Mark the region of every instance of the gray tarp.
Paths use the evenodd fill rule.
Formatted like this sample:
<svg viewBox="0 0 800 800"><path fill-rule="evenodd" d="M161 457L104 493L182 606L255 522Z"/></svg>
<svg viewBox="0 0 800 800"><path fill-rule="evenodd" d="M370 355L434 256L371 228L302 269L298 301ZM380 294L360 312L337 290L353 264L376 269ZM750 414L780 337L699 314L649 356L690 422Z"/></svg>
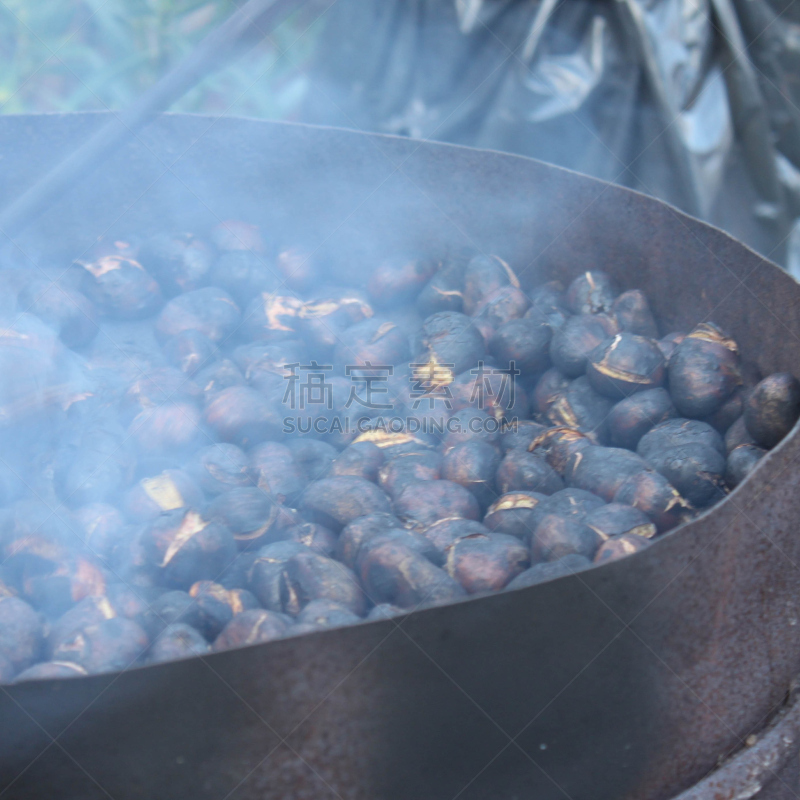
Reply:
<svg viewBox="0 0 800 800"><path fill-rule="evenodd" d="M527 154L648 192L721 226L800 275L800 67L800 2L793 0L339 0L330 10L313 71L304 120L454 142Z"/></svg>

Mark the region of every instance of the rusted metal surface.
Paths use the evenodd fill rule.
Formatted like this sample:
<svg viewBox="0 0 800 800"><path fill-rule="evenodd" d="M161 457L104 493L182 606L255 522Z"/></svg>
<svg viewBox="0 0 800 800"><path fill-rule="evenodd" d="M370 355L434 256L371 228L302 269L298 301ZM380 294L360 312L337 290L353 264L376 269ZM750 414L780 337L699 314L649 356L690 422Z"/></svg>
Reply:
<svg viewBox="0 0 800 800"><path fill-rule="evenodd" d="M350 800L569 798L660 800L687 790L772 715L800 668L799 595L800 438L795 430L724 503L630 558L544 584L381 621L115 675L7 687L0 694L0 782L6 799L54 796L134 798L339 798ZM274 232L331 252L331 271L368 270L378 256L411 248L433 253L468 245L509 259L528 286L554 275L566 280L589 267L608 270L624 288L641 287L653 301L665 332L712 318L737 336L752 376L780 369L800 374L800 287L784 273L726 235L653 199L521 157L329 129L177 115L163 118L93 179L45 216L25 247L41 258L64 262L108 229L115 235L168 227L199 229L227 218L271 221ZM3 203L101 122L101 115L0 118L0 193Z"/></svg>

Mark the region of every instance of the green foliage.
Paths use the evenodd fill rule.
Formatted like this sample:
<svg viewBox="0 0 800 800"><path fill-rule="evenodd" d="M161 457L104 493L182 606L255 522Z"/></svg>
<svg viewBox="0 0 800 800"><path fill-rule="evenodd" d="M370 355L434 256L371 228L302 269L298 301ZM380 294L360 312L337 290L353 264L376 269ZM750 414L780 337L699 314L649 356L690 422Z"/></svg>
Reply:
<svg viewBox="0 0 800 800"><path fill-rule="evenodd" d="M233 0L0 0L0 113L91 110L123 107L149 87L235 8ZM285 119L298 106L305 88L304 67L313 50L320 22L314 22L315 12L297 12L269 37L233 64L202 82L172 108L183 111L238 114Z"/></svg>

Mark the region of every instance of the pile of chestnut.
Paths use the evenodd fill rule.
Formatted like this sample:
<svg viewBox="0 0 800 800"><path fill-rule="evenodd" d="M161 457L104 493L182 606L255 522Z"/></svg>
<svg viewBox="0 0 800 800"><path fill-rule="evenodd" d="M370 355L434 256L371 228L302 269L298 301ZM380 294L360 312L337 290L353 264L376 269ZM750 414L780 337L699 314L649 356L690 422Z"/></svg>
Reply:
<svg viewBox="0 0 800 800"><path fill-rule="evenodd" d="M93 254L72 266L1 271L0 371L0 681L69 677L204 654L318 630L399 615L416 608L533 584L631 554L726 496L791 429L800 415L800 383L788 373L745 386L737 343L709 320L685 332L660 332L643 292L619 290L605 273L585 271L566 286L550 282L525 292L511 267L497 256L457 254L444 259L394 258L349 270L356 285L329 284L330 266L308 251L266 247L256 226L228 221L203 238L162 233L144 241L99 242ZM334 404L309 402L301 411L286 404L297 368L317 365ZM326 433L286 435L287 416L326 418ZM373 403L351 401L380 372ZM388 416L404 422L399 428L383 424Z"/></svg>

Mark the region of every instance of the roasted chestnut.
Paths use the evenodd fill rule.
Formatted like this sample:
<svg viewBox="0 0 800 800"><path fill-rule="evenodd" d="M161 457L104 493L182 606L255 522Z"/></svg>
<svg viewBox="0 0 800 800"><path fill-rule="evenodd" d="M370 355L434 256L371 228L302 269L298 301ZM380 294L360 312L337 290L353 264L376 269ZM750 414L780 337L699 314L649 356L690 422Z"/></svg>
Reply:
<svg viewBox="0 0 800 800"><path fill-rule="evenodd" d="M25 669L40 657L44 641L42 620L32 607L18 597L4 596L0 598L0 657L8 661L16 672Z"/></svg>
<svg viewBox="0 0 800 800"><path fill-rule="evenodd" d="M666 372L663 356L655 341L630 333L622 332L598 345L588 356L587 365L587 376L593 388L599 393L616 400L626 397L643 390L657 388L663 384Z"/></svg>
<svg viewBox="0 0 800 800"><path fill-rule="evenodd" d="M498 289L510 285L516 288L520 286L518 279L507 263L497 255L478 255L471 259L467 265L464 275L463 290L463 301L465 313L474 314L482 300Z"/></svg>
<svg viewBox="0 0 800 800"><path fill-rule="evenodd" d="M190 233L160 233L145 241L139 250L138 257L142 263L156 278L163 289L171 295L194 290L200 288L206 281L212 262L213 255L212 250L207 243Z"/></svg>
<svg viewBox="0 0 800 800"><path fill-rule="evenodd" d="M412 300L434 274L438 265L434 260L409 257L391 257L378 264L371 273L367 283L367 289L370 299L377 305L385 306Z"/></svg>
<svg viewBox="0 0 800 800"><path fill-rule="evenodd" d="M603 540L601 536L582 522L573 518L560 516L555 514L546 514L540 521L531 538L531 554L533 562L553 561L572 554L581 555L588 559L592 559Z"/></svg>
<svg viewBox="0 0 800 800"><path fill-rule="evenodd" d="M269 494L276 502L292 505L299 500L307 485L307 481L301 466L296 462L291 451L287 446L274 442L264 442L251 449L249 456L250 468L259 489Z"/></svg>
<svg viewBox="0 0 800 800"><path fill-rule="evenodd" d="M512 364L525 375L533 374L547 369L549 365L549 350L552 333L550 327L533 319L512 319L498 327L489 342L488 350L502 367Z"/></svg>
<svg viewBox="0 0 800 800"><path fill-rule="evenodd" d="M313 520L336 532L358 517L375 512L389 513L391 508L390 500L386 493L370 482L361 478L350 476L339 476L310 483L304 492L301 505Z"/></svg>
<svg viewBox="0 0 800 800"><path fill-rule="evenodd" d="M475 533L458 539L447 550L445 570L462 585L469 594L500 590L530 565L530 555L527 548L518 538L500 533Z"/></svg>
<svg viewBox="0 0 800 800"><path fill-rule="evenodd" d="M640 439L637 449L638 454L646 459L656 456L669 448L693 444L701 444L711 448L724 455L726 451L722 437L713 427L704 421L673 418L658 424Z"/></svg>
<svg viewBox="0 0 800 800"><path fill-rule="evenodd" d="M618 488L630 476L649 469L648 464L638 455L626 449L595 446L584 448L571 456L565 475L568 486L585 490L611 502Z"/></svg>
<svg viewBox="0 0 800 800"><path fill-rule="evenodd" d="M398 541L388 540L370 550L359 563L361 581L367 595L374 604L387 603L403 608L413 608L455 600L467 596L462 586L443 570L418 553Z"/></svg>
<svg viewBox="0 0 800 800"><path fill-rule="evenodd" d="M382 450L371 442L364 441L351 444L340 453L333 461L328 475L332 477L337 476L356 476L373 482L377 480L378 472L384 461L384 455Z"/></svg>
<svg viewBox="0 0 800 800"><path fill-rule="evenodd" d="M607 426L610 444L615 447L625 448L635 450L641 438L655 426L678 415L667 390L660 388L655 388L641 391L622 400L612 407L608 415Z"/></svg>
<svg viewBox="0 0 800 800"><path fill-rule="evenodd" d="M203 500L202 491L192 478L182 470L168 469L158 475L141 479L138 483L127 492L124 502L124 509L129 518L135 521L144 522L153 520L164 512L186 507L199 507Z"/></svg>
<svg viewBox="0 0 800 800"><path fill-rule="evenodd" d="M483 521L484 526L491 531L513 535L526 541L535 528L543 513L542 509L546 507L547 496L536 492L510 492L499 497L488 509Z"/></svg>
<svg viewBox="0 0 800 800"><path fill-rule="evenodd" d="M689 518L692 508L691 504L679 494L663 475L653 471L637 472L625 479L619 486L613 496L613 502L630 505L644 512L655 524L659 533L670 530Z"/></svg>
<svg viewBox="0 0 800 800"><path fill-rule="evenodd" d="M607 438L608 417L612 406L612 400L596 392L585 375L571 381L565 392L552 403L546 415L547 420L557 427L567 427L592 436L597 441L604 442Z"/></svg>
<svg viewBox="0 0 800 800"><path fill-rule="evenodd" d="M338 539L336 549L336 558L350 568L355 569L358 556L361 546L366 542L379 535L400 527L401 523L393 514L379 512L365 515L352 520L342 531Z"/></svg>
<svg viewBox="0 0 800 800"><path fill-rule="evenodd" d="M258 603L255 597L246 590L229 591L219 584L211 581L199 581L191 586L188 593L194 601L196 609L192 615L193 625L209 640L213 640L236 614L258 607Z"/></svg>
<svg viewBox="0 0 800 800"><path fill-rule="evenodd" d="M523 317L530 305L530 301L524 293L517 287L509 285L497 289L485 296L478 304L473 313L473 317L478 321L485 322L492 329L497 329L509 321Z"/></svg>
<svg viewBox="0 0 800 800"><path fill-rule="evenodd" d="M182 372L188 375L193 375L199 370L213 362L217 354L215 345L205 334L195 330L185 330L167 340L162 348L167 359Z"/></svg>
<svg viewBox="0 0 800 800"><path fill-rule="evenodd" d="M505 456L497 469L495 481L498 495L518 491L532 491L547 495L552 494L564 488L564 484L561 478L546 461L543 455L522 450L510 450Z"/></svg>
<svg viewBox="0 0 800 800"><path fill-rule="evenodd" d="M589 513L582 519L583 523L592 529L604 540L625 534L633 534L641 536L647 539L655 537L657 530L656 526L644 512L630 505L612 502Z"/></svg>
<svg viewBox="0 0 800 800"><path fill-rule="evenodd" d="M332 558L335 552L338 540L336 535L329 529L315 523L302 523L285 529L281 534L284 538L304 545L317 554Z"/></svg>
<svg viewBox="0 0 800 800"><path fill-rule="evenodd" d="M607 540L600 547L594 557L594 562L599 564L623 558L644 549L649 545L649 541L643 537L631 534L627 534Z"/></svg>
<svg viewBox="0 0 800 800"><path fill-rule="evenodd" d="M249 574L249 589L264 607L273 611L279 612L283 609L281 592L282 584L282 577L286 563L293 557L298 554L310 552L308 548L298 542L286 540L263 546L258 552L250 567Z"/></svg>
<svg viewBox="0 0 800 800"><path fill-rule="evenodd" d="M748 431L745 422L743 415L732 424L726 433L724 441L727 455L736 447L742 444L756 444L755 441Z"/></svg>
<svg viewBox="0 0 800 800"><path fill-rule="evenodd" d="M476 521L456 517L440 519L427 528L423 534L418 534L429 541L433 546L434 552L424 548L412 547L438 566L443 566L450 547L461 538L476 534L486 535L492 532L487 527Z"/></svg>
<svg viewBox="0 0 800 800"><path fill-rule="evenodd" d="M747 430L759 446L769 449L778 444L794 426L800 414L800 381L787 373L776 373L769 376L756 385L745 404L744 413L744 420Z"/></svg>
<svg viewBox="0 0 800 800"><path fill-rule="evenodd" d="M629 290L619 295L612 304L611 313L615 318L623 331L652 339L658 339L658 330L646 296L639 290Z"/></svg>
<svg viewBox="0 0 800 800"><path fill-rule="evenodd" d="M115 617L86 627L61 642L53 649L52 661L76 663L90 673L98 673L128 669L144 656L149 643L146 633L137 623L125 618Z"/></svg>
<svg viewBox="0 0 800 800"><path fill-rule="evenodd" d="M445 456L442 463L442 477L447 480L459 484L470 491L484 508L488 507L497 496L494 485L496 472L500 461L500 455L496 448L484 442L473 440L452 447Z"/></svg>
<svg viewBox="0 0 800 800"><path fill-rule="evenodd" d="M722 499L725 494L724 477L726 466L725 457L716 449L705 444L693 443L671 447L648 455L647 460L650 465L661 474L696 508L705 507Z"/></svg>
<svg viewBox="0 0 800 800"><path fill-rule="evenodd" d="M394 513L410 528L423 531L438 520L453 517L476 520L480 519L480 507L474 496L466 489L460 485L446 480L433 480L407 484L394 501Z"/></svg>
<svg viewBox="0 0 800 800"><path fill-rule="evenodd" d="M573 454L586 447L596 444L596 438L593 434L583 432L568 426L560 426L546 429L529 444L528 448L529 452L544 456L548 464L561 476L565 474L567 466Z"/></svg>
<svg viewBox="0 0 800 800"><path fill-rule="evenodd" d="M361 617L355 614L347 607L340 603L324 599L322 600L313 600L306 605L296 618L296 626L312 626L308 629L322 629L354 624L361 621ZM296 629L290 629L290 633L296 633Z"/></svg>
<svg viewBox="0 0 800 800"><path fill-rule="evenodd" d="M34 280L23 289L18 298L18 303L20 310L29 312L37 316L55 330L67 347L81 347L87 345L96 335L99 329L96 320L96 313L94 305L83 293L57 283L44 280Z"/></svg>
<svg viewBox="0 0 800 800"><path fill-rule="evenodd" d="M204 491L212 495L216 495L234 488L253 486L253 481L249 473L249 460L246 454L238 447L232 444L217 443L203 447L195 454L187 471L197 482Z"/></svg>
<svg viewBox="0 0 800 800"><path fill-rule="evenodd" d="M211 521L220 522L231 531L239 547L243 549L265 544L275 538L282 538L281 521L275 499L262 489L257 487L238 487L218 495L205 509L205 517Z"/></svg>
<svg viewBox="0 0 800 800"><path fill-rule="evenodd" d="M485 351L484 339L469 317L457 312L440 312L424 320L422 331L422 344L427 350L427 358L419 362L426 363L432 358L436 364L445 366L450 370L452 375L456 375L476 365L484 355Z"/></svg>
<svg viewBox="0 0 800 800"><path fill-rule="evenodd" d="M567 306L574 314L595 314L610 311L617 293L612 280L607 274L598 270L586 272L574 279L568 287L565 298Z"/></svg>
<svg viewBox="0 0 800 800"><path fill-rule="evenodd" d="M214 287L207 287L182 294L167 303L156 320L155 331L164 338L175 336L185 331L197 331L203 334L213 343L220 343L233 333L240 323L241 316L239 308L231 297L221 289Z"/></svg>
<svg viewBox="0 0 800 800"><path fill-rule="evenodd" d="M603 342L618 332L617 324L613 319L603 314L583 314L569 319L559 328L554 331L550 342L549 353L554 366L563 374L571 378L579 377L585 372L589 355Z"/></svg>
<svg viewBox="0 0 800 800"><path fill-rule="evenodd" d="M228 292L237 303L244 307L259 293L276 291L281 282L279 276L263 256L248 250L235 250L222 253L210 270L209 281Z"/></svg>
<svg viewBox="0 0 800 800"><path fill-rule="evenodd" d="M760 459L765 455L767 451L754 445L748 444L741 444L734 448L728 456L725 474L725 480L729 488L733 489L741 483L757 465Z"/></svg>
<svg viewBox="0 0 800 800"><path fill-rule="evenodd" d="M344 565L334 560L312 552L308 551L298 553L287 560L282 571L280 589L282 610L293 616L299 614L311 601L324 599L339 603L358 616L363 616L366 609L364 594L353 572Z"/></svg>
<svg viewBox="0 0 800 800"><path fill-rule="evenodd" d="M214 642L213 649L218 652L223 650L272 641L279 639L288 634L289 624L284 615L263 609L252 609L236 615L227 625Z"/></svg>
<svg viewBox="0 0 800 800"><path fill-rule="evenodd" d="M674 403L679 412L689 418L705 418L718 410L742 381L739 366L739 353L737 344L712 323L701 323L678 346L670 358L668 371L670 391Z"/></svg>
<svg viewBox="0 0 800 800"><path fill-rule="evenodd" d="M194 628L188 625L178 623L167 626L153 643L148 654L149 663L159 663L197 656L201 656L210 652L210 647L204 637Z"/></svg>
<svg viewBox="0 0 800 800"><path fill-rule="evenodd" d="M129 320L141 319L153 315L164 302L158 284L146 270L136 261L125 256L109 255L90 263L81 263L85 271L83 278L82 288L86 295L106 314L115 318Z"/></svg>

